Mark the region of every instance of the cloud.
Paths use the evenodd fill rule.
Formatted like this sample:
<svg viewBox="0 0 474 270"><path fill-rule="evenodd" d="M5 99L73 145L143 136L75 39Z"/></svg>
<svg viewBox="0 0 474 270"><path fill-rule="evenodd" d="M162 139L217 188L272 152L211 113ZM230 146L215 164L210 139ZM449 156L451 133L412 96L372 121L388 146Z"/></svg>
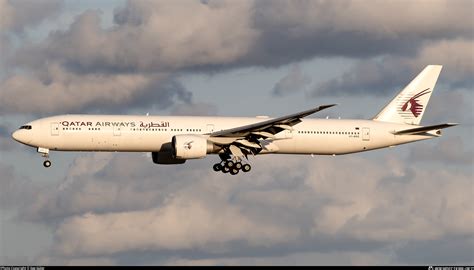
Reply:
<svg viewBox="0 0 474 270"><path fill-rule="evenodd" d="M468 165L474 163L474 153L468 149L466 145L463 141L461 137L454 137L452 138L445 138L439 141L434 147L429 145L424 144L416 145L411 149L409 157L411 161L416 162L438 162L444 164L451 164L456 165L463 164Z"/></svg>
<svg viewBox="0 0 474 270"><path fill-rule="evenodd" d="M52 64L47 66L36 77L22 74L15 75L3 81L3 89L0 93L1 112L32 113L82 112L91 108L100 111L120 110L122 105L127 104L131 107L136 107L150 105L156 105L162 109L171 106L175 99L190 103L191 95L181 84L165 74L83 74L70 73L61 66Z"/></svg>
<svg viewBox="0 0 474 270"><path fill-rule="evenodd" d="M417 57L411 61L411 64L414 68L422 66L429 63L439 63L443 65L443 71L447 74L443 74L442 78L454 87L472 87L474 81L472 78L472 74L474 74L474 40L472 39L465 39L443 40L429 44L422 49Z"/></svg>
<svg viewBox="0 0 474 270"><path fill-rule="evenodd" d="M125 254L135 254L133 258L142 258L142 263L158 255L165 261L187 259L211 260L219 258L264 257L285 256L302 252L357 252L367 254L383 248L397 251L405 246L406 241L416 244L472 234L472 198L470 191L471 177L468 171L456 170L444 167L426 168L415 163L406 166L402 158L390 155L372 159L361 156L319 157L315 159L262 156L252 162L254 168L251 173L228 179L228 175L213 173L209 167L209 160L191 161L180 167L159 166L152 164L149 159L137 154L108 154L84 155L76 159L63 183L35 196L28 207L23 208L21 217L37 222L47 222L54 230L54 248L51 254L59 258L102 258L110 258L115 263L133 263Z"/></svg>
<svg viewBox="0 0 474 270"><path fill-rule="evenodd" d="M11 70L15 70L15 67L10 63L11 57L17 47L21 47L27 36L26 30L35 28L43 22L47 20L56 18L62 6L61 0L47 0L41 1L19 0L15 1L9 0L0 0L0 82L4 79Z"/></svg>
<svg viewBox="0 0 474 270"><path fill-rule="evenodd" d="M100 215L88 214L67 219L61 224L56 232L56 236L59 240L58 247L61 253L68 255L87 254L93 255L102 253L109 254L133 250L162 250L210 249L218 252L220 244L235 241L245 241L252 246L264 241L266 245L280 242L289 237L293 233L275 224L256 224L240 213L239 208L230 206L218 207L214 205L202 205L203 202L175 197L166 205L158 209L129 212L109 213Z"/></svg>
<svg viewBox="0 0 474 270"><path fill-rule="evenodd" d="M346 168L343 173L346 177L334 172L334 167L324 163L318 166L318 178L310 178L314 190L332 198L334 202L327 205L323 209L322 214L314 217L315 223L313 234L328 234L337 237L370 241L380 241L384 243L397 243L401 244L405 241L427 241L455 235L469 235L471 230L472 216L469 212L472 206L464 203L470 200L468 193L461 190L468 186L471 178L469 173L453 172L442 169L434 170L433 168L423 169L419 166L412 167L405 165L394 158L387 161L369 163L359 160L365 169L354 174L357 162L342 162L338 160L338 165ZM460 222L449 222L454 219ZM333 177L324 177L325 174ZM387 172L382 171L388 168Z"/></svg>
<svg viewBox="0 0 474 270"><path fill-rule="evenodd" d="M169 263L263 263L281 258L317 257L332 263L344 257L344 262L425 263L422 256L411 256L404 251L422 248L440 255L438 262L473 261L464 251L471 245L473 204L472 193L472 154L461 138L441 137L436 145L414 144L407 155L387 153L315 158L262 156L252 160L252 172L232 177L210 171L211 159L191 161L179 166L158 166L142 154L108 153L81 154L74 160L63 179L56 183L35 184L8 165L0 165L1 179L0 201L3 209L18 210L18 219L46 226L52 231L52 245L41 256L45 264L131 264L152 262ZM174 114L214 114L216 110L212 104L193 102L193 96L180 82L180 75L201 72L220 72L239 67L292 65L291 71L274 86L274 94L288 94L289 89L301 90L309 84L308 79L295 62L320 57L346 57L359 60L354 68L338 77L315 86L314 95L384 95L402 87L427 64L440 63L445 66L439 81L449 86L470 89L472 84L472 26L464 21L472 16L472 1L396 2L370 5L362 1L130 1L115 11L113 27L102 28L100 11L89 10L77 16L68 28L51 32L44 40L26 44L4 56L10 69L0 84L0 109L2 113L116 112L146 106L168 109ZM18 16L8 11L1 26L19 33L49 17L50 11L39 8L38 17ZM459 90L442 98L444 103L463 104L454 110L439 109L434 114L457 116L465 107L466 93ZM5 11L17 3L1 1L0 10ZM4 125L0 127L0 136L7 137ZM442 161L450 166L431 166Z"/></svg>
<svg viewBox="0 0 474 270"><path fill-rule="evenodd" d="M392 55L386 56L381 59L374 59L362 60L356 63L353 68L336 78L328 80L316 85L312 93L313 96L325 95L329 96L352 95L386 95L395 91L395 89L400 90L412 80L426 65L433 64L440 64L444 66L440 76L440 81L446 83L452 87L468 87L474 83L472 76L474 72L474 55L472 52L473 40L455 39L457 40L445 40L431 43L425 46L413 57L397 57Z"/></svg>
<svg viewBox="0 0 474 270"><path fill-rule="evenodd" d="M473 124L474 122L474 115L465 112L472 111L473 104L470 101L470 93L471 89L463 89L459 90L446 88L442 84L437 87L436 92L430 100L430 104L427 110L429 112L426 116L427 120L425 123L431 123L454 122L459 123L463 126Z"/></svg>
<svg viewBox="0 0 474 270"><path fill-rule="evenodd" d="M30 206L35 199L35 192L40 191L41 187L37 185L28 178L18 173L13 166L2 163L0 163L0 173L3 177L0 177L0 186L2 187L0 190L0 211L5 210L9 210L21 208Z"/></svg>
<svg viewBox="0 0 474 270"><path fill-rule="evenodd" d="M11 133L15 130L6 125L0 123L0 151L9 151L13 149L15 144L15 142L11 137Z"/></svg>
<svg viewBox="0 0 474 270"><path fill-rule="evenodd" d="M352 69L344 73L339 77L325 81L317 85L312 92L313 97L322 96L340 96L348 94L349 95L373 95L377 96L384 95L388 92L394 92L393 88L398 86L400 91L409 82L413 75L409 76L404 64L398 62L394 63L390 59L381 63L373 60L367 60L358 62Z"/></svg>
<svg viewBox="0 0 474 270"><path fill-rule="evenodd" d="M299 66L293 66L288 74L281 79L276 84L273 88L272 93L275 96L283 96L303 90L311 81L310 77L302 72Z"/></svg>
<svg viewBox="0 0 474 270"><path fill-rule="evenodd" d="M22 68L25 72L9 74L2 82L1 110L6 113L36 113L81 112L89 110L107 112L156 104L159 109L166 109L174 103L175 99L191 104L191 95L172 74L177 69L211 63L222 64L232 61L246 51L247 41L254 34L245 26L249 21L244 19L252 13L248 11L250 2L221 2L205 4L198 1L188 1L187 5L166 1L132 1L116 13L117 27L103 30L100 25L100 12L89 10L78 16L68 30L51 32L45 40L37 44L31 44L18 49L13 55L7 58L10 65ZM132 11L139 12L138 16L144 20L142 24L137 25L127 19Z"/></svg>
<svg viewBox="0 0 474 270"><path fill-rule="evenodd" d="M36 202L21 211L22 218L33 221L64 219L76 215L81 215L89 212L102 213L111 212L130 211L150 208L161 204L176 187L173 183L174 178L167 180L156 181L156 168L149 158L124 153L116 156L111 153L97 153L97 154L79 156L71 166L67 176L61 184L45 192L40 196L35 197ZM139 178L139 182L130 183L130 177Z"/></svg>
<svg viewBox="0 0 474 270"><path fill-rule="evenodd" d="M28 0L0 0L0 16L3 20L0 20L0 29L3 34L14 32L15 33L23 32L28 27L36 26L44 20L58 13L61 7L61 1L57 0L44 0L40 2Z"/></svg>
<svg viewBox="0 0 474 270"><path fill-rule="evenodd" d="M195 103L191 104L189 103L187 104L177 104L171 109L170 114L171 115L182 115L203 116L210 116L217 115L218 110L216 106L216 105L208 103Z"/></svg>
<svg viewBox="0 0 474 270"><path fill-rule="evenodd" d="M473 260L472 253L474 245L474 239L471 234L466 236L448 237L444 237L436 240L420 241L409 241L404 248L396 251L394 257L399 260L407 262L407 264L415 264L419 262L419 258L423 258L425 262L429 262L431 264L455 264L459 265L464 264L471 264ZM448 250L456 250L456 255L451 254L446 252Z"/></svg>
<svg viewBox="0 0 474 270"><path fill-rule="evenodd" d="M472 57L468 55L472 46L472 28L463 21L470 13L471 1L458 1L454 3L443 1L418 2L404 1L381 5L368 5L362 1L339 1L329 2L307 1L183 1L130 1L114 11L114 25L105 29L101 25L101 11L88 10L77 16L66 30L54 30L42 41L26 43L5 56L8 73L2 76L1 111L5 113L46 113L96 111L103 112L120 111L127 107L151 106L154 99L160 109L170 108L176 100L192 103L191 94L182 87L176 74L191 72L223 71L237 67L278 66L319 57L334 57L370 58L343 76L317 86L314 94L333 95L338 94L385 93L384 90L406 82L408 75L418 72L425 61L446 62L446 69L453 67L456 72L447 73L451 83L471 83ZM303 88L308 82L308 78L295 68L272 89L276 95L283 94L288 87ZM50 15L42 5L37 16L18 15L20 23L15 23L16 19L5 19L11 29L20 29ZM381 56L385 59L382 64L374 64L372 58ZM387 8L394 14L404 14L402 21L399 16L387 16ZM2 1L7 10L18 5ZM48 2L52 11L56 10L57 2ZM30 6L19 9L27 15ZM165 79L166 90L161 90ZM416 54L416 61L409 60Z"/></svg>
<svg viewBox="0 0 474 270"><path fill-rule="evenodd" d="M170 72L174 70L203 65L221 65L233 62L249 50L250 45L257 35L256 31L250 27L251 2L247 1L211 1L207 3L187 0L179 2L167 1L130 1L122 8L117 9L115 16L115 26L108 29L101 28L100 21L100 12L89 10L78 16L67 31L52 32L41 46L25 48L17 57L16 62L27 65L41 64L43 58L60 62L69 68L82 72L128 72L132 71L161 72Z"/></svg>
<svg viewBox="0 0 474 270"><path fill-rule="evenodd" d="M363 1L285 1L256 1L255 22L256 27L261 33L260 38L246 61L266 66L280 65L316 57L339 56L358 58L364 58L378 56L386 54L401 55L412 55L428 40L453 39L457 37L464 37L473 38L472 26L464 23L464 19L472 16L472 2L466 1L456 1L454 5L446 0L425 2L401 1L386 3L371 3L370 5Z"/></svg>
<svg viewBox="0 0 474 270"><path fill-rule="evenodd" d="M412 55L429 40L464 38L472 39L471 25L465 23L464 18L470 17L471 1L458 1L454 4L441 0L428 3L403 1L386 4L368 4L362 1L334 1L330 2L310 1L179 1L128 1L124 7L116 9L114 16L115 26L104 30L100 25L100 13L90 10L79 15L67 31L54 31L43 43L22 50L15 57L14 63L30 65L41 65L43 58L60 62L70 68L83 72L137 71L154 72L171 72L175 70L223 69L241 66L275 66L313 58L330 56L369 57L386 54ZM387 16L387 9L398 16ZM404 14L401 20L399 14Z"/></svg>

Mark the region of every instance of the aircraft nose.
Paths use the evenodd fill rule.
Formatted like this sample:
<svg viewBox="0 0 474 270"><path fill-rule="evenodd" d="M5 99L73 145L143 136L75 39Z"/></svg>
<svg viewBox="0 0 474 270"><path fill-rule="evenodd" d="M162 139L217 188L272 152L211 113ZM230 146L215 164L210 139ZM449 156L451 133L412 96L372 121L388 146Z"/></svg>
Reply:
<svg viewBox="0 0 474 270"><path fill-rule="evenodd" d="M19 131L17 130L18 131L14 131L11 136L14 140L19 141L20 141L19 135Z"/></svg>
<svg viewBox="0 0 474 270"><path fill-rule="evenodd" d="M25 130L17 130L13 132L11 136L12 136L13 139L21 143L26 144L30 141L29 140L24 131Z"/></svg>

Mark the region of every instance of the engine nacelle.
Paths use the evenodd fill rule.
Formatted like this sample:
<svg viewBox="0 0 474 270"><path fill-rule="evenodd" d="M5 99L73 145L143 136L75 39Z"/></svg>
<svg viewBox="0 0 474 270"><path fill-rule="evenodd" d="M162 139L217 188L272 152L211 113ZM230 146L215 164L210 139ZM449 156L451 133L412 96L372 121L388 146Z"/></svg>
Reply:
<svg viewBox="0 0 474 270"><path fill-rule="evenodd" d="M175 158L173 154L170 149L170 151L164 151L156 152L152 152L152 159L155 164L163 164L167 165L176 164L181 164L185 163L186 160L184 159L179 159Z"/></svg>
<svg viewBox="0 0 474 270"><path fill-rule="evenodd" d="M175 158L180 159L193 159L204 158L208 152L212 151L213 147L212 143L208 143L207 139L205 137L198 135L194 135L177 135L173 136L172 141L173 153Z"/></svg>

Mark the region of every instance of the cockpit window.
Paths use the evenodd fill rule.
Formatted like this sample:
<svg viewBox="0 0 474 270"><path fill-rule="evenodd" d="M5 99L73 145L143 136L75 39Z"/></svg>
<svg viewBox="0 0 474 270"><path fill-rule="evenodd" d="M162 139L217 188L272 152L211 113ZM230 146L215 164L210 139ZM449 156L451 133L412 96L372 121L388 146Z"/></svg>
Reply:
<svg viewBox="0 0 474 270"><path fill-rule="evenodd" d="M29 130L33 128L32 127L31 125L26 125L22 126L18 129L25 129Z"/></svg>

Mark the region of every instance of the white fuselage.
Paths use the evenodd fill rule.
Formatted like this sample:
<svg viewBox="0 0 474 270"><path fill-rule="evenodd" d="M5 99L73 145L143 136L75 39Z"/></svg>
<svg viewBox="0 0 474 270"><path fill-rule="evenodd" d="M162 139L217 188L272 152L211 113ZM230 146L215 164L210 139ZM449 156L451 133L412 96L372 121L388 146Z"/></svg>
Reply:
<svg viewBox="0 0 474 270"><path fill-rule="evenodd" d="M29 123L32 128L28 130L24 129L17 130L13 135L15 139L30 146L60 151L112 151L135 152L159 152L164 144L169 143L174 135L187 134L193 134L205 136L209 133L268 120L260 118L226 117L168 116L99 115L61 115L37 120ZM421 135L393 135L394 130L401 130L414 127L409 125L367 120L311 119L302 119L302 122L294 126L292 130L285 130L277 134L274 139L268 139L263 143L264 147L261 153L298 154L317 154L321 155L344 154L370 150L436 137L439 137L434 132Z"/></svg>

